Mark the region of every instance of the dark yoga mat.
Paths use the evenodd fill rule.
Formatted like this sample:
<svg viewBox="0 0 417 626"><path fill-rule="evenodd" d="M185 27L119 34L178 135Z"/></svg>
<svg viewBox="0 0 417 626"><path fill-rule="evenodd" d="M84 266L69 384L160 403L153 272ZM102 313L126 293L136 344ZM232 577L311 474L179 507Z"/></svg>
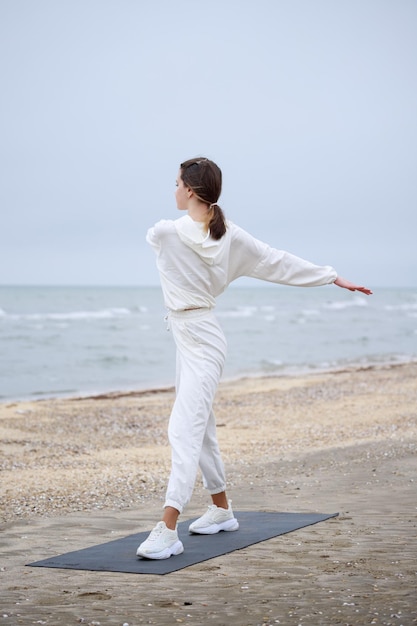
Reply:
<svg viewBox="0 0 417 626"><path fill-rule="evenodd" d="M337 516L339 514L330 514L267 512L242 512L234 512L240 524L239 531L223 532L212 535L192 535L188 533L188 527L192 520L181 522L178 526L179 537L184 545L184 553L162 560L149 560L136 557L136 548L148 536L149 531L135 534L109 542L28 564L30 566L69 569L146 574L167 574L204 561L272 538Z"/></svg>

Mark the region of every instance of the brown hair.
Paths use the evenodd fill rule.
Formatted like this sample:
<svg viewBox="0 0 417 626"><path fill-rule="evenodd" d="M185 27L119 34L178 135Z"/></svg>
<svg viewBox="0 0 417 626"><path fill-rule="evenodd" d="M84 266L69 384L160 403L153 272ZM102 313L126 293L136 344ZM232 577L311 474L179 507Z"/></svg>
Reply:
<svg viewBox="0 0 417 626"><path fill-rule="evenodd" d="M219 167L212 161L206 158L194 158L186 161L180 165L180 176L185 186L190 188L195 194L198 199L209 205L208 218L206 224L212 238L218 240L222 238L226 231L226 220L223 211L217 202L221 193L222 183L222 173Z"/></svg>

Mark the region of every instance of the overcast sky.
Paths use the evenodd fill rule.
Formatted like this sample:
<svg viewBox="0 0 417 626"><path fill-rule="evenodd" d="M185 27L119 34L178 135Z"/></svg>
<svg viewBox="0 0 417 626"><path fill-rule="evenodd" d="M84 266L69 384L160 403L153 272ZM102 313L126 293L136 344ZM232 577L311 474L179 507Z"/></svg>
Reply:
<svg viewBox="0 0 417 626"><path fill-rule="evenodd" d="M137 285L159 284L153 253L144 241L147 228L161 218L179 217L174 200L174 188L179 162L196 155L209 156L223 169L224 185L221 204L228 217L259 238L319 264L332 264L342 276L371 286L417 286L417 1L409 0L0 0L0 194L1 216L0 284L82 284Z"/></svg>

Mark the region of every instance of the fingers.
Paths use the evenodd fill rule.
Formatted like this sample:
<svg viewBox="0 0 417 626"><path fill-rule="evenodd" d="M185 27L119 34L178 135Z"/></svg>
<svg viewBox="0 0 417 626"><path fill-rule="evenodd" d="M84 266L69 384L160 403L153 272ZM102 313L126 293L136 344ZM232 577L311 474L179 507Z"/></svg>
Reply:
<svg viewBox="0 0 417 626"><path fill-rule="evenodd" d="M358 286L351 282L341 277L337 277L337 278L334 282L334 284L338 286L349 290L353 292L356 291L360 291L360 292L365 294L366 295L372 295L372 291L370 289L363 286Z"/></svg>

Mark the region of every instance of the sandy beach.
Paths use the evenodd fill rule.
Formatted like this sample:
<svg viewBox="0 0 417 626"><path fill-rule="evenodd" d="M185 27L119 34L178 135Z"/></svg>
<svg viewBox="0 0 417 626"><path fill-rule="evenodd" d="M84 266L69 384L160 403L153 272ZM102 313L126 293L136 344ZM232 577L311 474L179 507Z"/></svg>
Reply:
<svg viewBox="0 0 417 626"><path fill-rule="evenodd" d="M371 624L405 626L417 623L417 508L416 467L417 435L417 364L361 368L305 376L250 379L222 383L216 401L219 440L228 472L229 495L236 510L339 513L339 517L164 576L136 575L26 567L27 563L153 528L160 515L169 467L169 450L166 433L167 421L175 393L170 389L92 397L0 404L1 468L1 520L0 624L94 625L163 624L255 626L260 625L348 625ZM181 520L201 514L209 502L198 477L194 495Z"/></svg>

